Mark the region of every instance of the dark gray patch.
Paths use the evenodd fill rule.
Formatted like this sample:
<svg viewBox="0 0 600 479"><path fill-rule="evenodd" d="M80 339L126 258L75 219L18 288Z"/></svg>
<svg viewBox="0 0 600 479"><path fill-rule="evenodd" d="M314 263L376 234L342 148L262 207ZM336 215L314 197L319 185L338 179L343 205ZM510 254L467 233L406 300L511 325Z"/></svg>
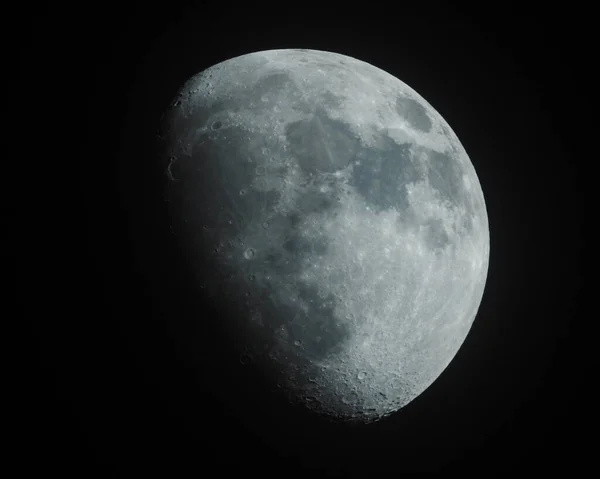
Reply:
<svg viewBox="0 0 600 479"><path fill-rule="evenodd" d="M278 91L283 89L291 83L291 79L289 75L285 73L281 72L277 72L260 78L255 84L253 88L253 93L259 95L268 94L273 91Z"/></svg>
<svg viewBox="0 0 600 479"><path fill-rule="evenodd" d="M292 317L287 326L290 332L291 342L295 340L300 341L303 347L303 354L311 359L319 359L334 353L339 350L340 344L350 337L349 330L335 318L336 299L333 295L323 298L319 297L317 287L301 283L297 285L299 296L308 307L308 311Z"/></svg>
<svg viewBox="0 0 600 479"><path fill-rule="evenodd" d="M322 108L317 108L310 119L302 120L289 124L286 128L286 135L289 145L290 152L294 155L304 173L313 174L325 172L329 173L345 168L355 155L355 151L358 144L358 140L346 124L337 120L330 119Z"/></svg>
<svg viewBox="0 0 600 479"><path fill-rule="evenodd" d="M292 103L292 109L299 112L303 113L308 114L312 113L314 110L314 105L311 104L305 101L301 101L301 99L296 97Z"/></svg>
<svg viewBox="0 0 600 479"><path fill-rule="evenodd" d="M321 95L322 102L324 105L333 109L339 108L342 104L343 100L343 96L334 95L331 91L325 90Z"/></svg>
<svg viewBox="0 0 600 479"><path fill-rule="evenodd" d="M462 170L459 164L449 155L428 149L427 153L429 165L428 164L427 174L430 185L439 193L441 199L449 202L455 205L462 202L464 189L462 175Z"/></svg>
<svg viewBox="0 0 600 479"><path fill-rule="evenodd" d="M310 190L303 194L296 201L296 209L286 216L278 215L270 220L269 236L277 255L290 255L294 257L293 264L297 263L298 259L323 255L327 252L328 246L326 238L316 236L308 237L302 233L302 222L309 214L321 214L328 211L332 211L337 205L336 200L330 195ZM277 258L276 255L271 255L270 260L277 270L281 272L280 264L290 262L290 258Z"/></svg>
<svg viewBox="0 0 600 479"><path fill-rule="evenodd" d="M462 167L458 161L450 155L438 152L432 150L428 150L428 154L429 166L427 172L429 183L438 193L441 199L448 202L455 207L460 207L465 209L465 216L461 220L467 231L472 231L473 206L469 193L465 191L463 177L463 172Z"/></svg>
<svg viewBox="0 0 600 479"><path fill-rule="evenodd" d="M181 181L170 185L173 214L183 219L179 232L185 235L187 256L196 272L205 292L218 307L222 304L227 311L226 320L232 323L227 328L244 344L249 344L257 354L279 347L273 332L282 325L289 329L290 345L295 340L302 341L302 356L292 360L308 368L311 362L305 357L318 358L333 353L350 334L347 329L336 321L332 302L318 297L316 288L301 283L297 280L304 257L318 258L327 252L328 243L324 237L306 238L300 231L302 221L310 212L319 212L333 208L333 201L325 195L311 191L299 199L296 212L288 216L273 216L274 207L280 196L276 191L260 192L248 186L256 176L253 163L240 158L240 151L247 151L247 137L242 129L235 127L229 130L226 137L217 137L211 132L194 148L192 156L181 159ZM280 293L284 283L299 293L310 309L306 315L296 304L281 300ZM260 226L264 222L269 224L260 238L253 238L257 244L242 243L240 239L248 227ZM248 316L250 311L260 311L262 326L258 327ZM255 253L250 260L242 253L252 247ZM242 188L246 193L240 196Z"/></svg>
<svg viewBox="0 0 600 479"><path fill-rule="evenodd" d="M359 148L356 154L356 158L360 163L354 166L353 174L350 183L373 209L380 211L395 208L402 212L408 209L408 203L406 185L422 178L420 173L414 162L410 144L398 144L385 133L379 139L379 147L375 149Z"/></svg>
<svg viewBox="0 0 600 479"><path fill-rule="evenodd" d="M330 210L338 204L336 198L329 193L324 193L319 191L315 191L316 188L310 188L307 192L299 197L296 203L296 207L299 214L305 217L310 214L317 213L321 213Z"/></svg>
<svg viewBox="0 0 600 479"><path fill-rule="evenodd" d="M227 237L236 236L250 224L265 221L281 195L274 191L265 192L254 189L251 185L256 177L257 163L267 161L259 150L267 143L265 139L255 138L254 144L248 140L247 132L242 127L232 126L214 131L210 131L199 137L188 157L180 157L177 163L178 183L170 189L170 196L177 214L182 216L190 227L197 227L199 231L203 225L207 226L207 231L216 238L223 235ZM247 156L240 155L243 151Z"/></svg>
<svg viewBox="0 0 600 479"><path fill-rule="evenodd" d="M323 256L328 251L328 241L323 237L308 237L305 235L301 234L301 232L297 227L291 226L282 242L283 249L296 257L301 259L307 257Z"/></svg>
<svg viewBox="0 0 600 479"><path fill-rule="evenodd" d="M294 235L287 238L283 244L283 248L295 255L302 256L322 256L328 251L328 242L322 238L307 238L306 236Z"/></svg>
<svg viewBox="0 0 600 479"><path fill-rule="evenodd" d="M283 90L288 90L290 98L296 96L300 97L300 93L288 74L281 72L276 72L260 78L253 86L246 96L247 107L252 111L259 113L263 111L272 109L274 101L278 98Z"/></svg>
<svg viewBox="0 0 600 479"><path fill-rule="evenodd" d="M336 68L337 70L341 69L337 60L332 59L331 61L315 60L313 63L316 68L320 68L327 72L327 74L331 74L331 72L334 72Z"/></svg>
<svg viewBox="0 0 600 479"><path fill-rule="evenodd" d="M251 291L248 306L250 310L261 310L264 328L253 331L248 337L250 348L255 344L270 344L270 348L280 348L275 340L281 327L285 328L288 334L286 342L290 349L288 353L298 362L321 358L333 353L349 338L350 334L346 326L337 321L334 313L336 305L334 297L320 298L317 287L298 280L303 258L309 256L313 258L325 254L328 245L321 239L306 239L301 237L293 227L290 219L282 217L276 220L285 226L279 229L281 235L272 245L257 268L254 280L249 283L239 276L243 286ZM286 290L297 293L299 299L308 309L304 311L285 294ZM297 351L293 349L294 341L300 341L302 348ZM311 366L305 362L304 367Z"/></svg>
<svg viewBox="0 0 600 479"><path fill-rule="evenodd" d="M425 132L430 132L432 125L432 123L426 111L425 107L418 102L410 98L404 97L398 97L396 104L396 110L399 116L409 122L412 127Z"/></svg>
<svg viewBox="0 0 600 479"><path fill-rule="evenodd" d="M425 238L426 244L430 249L435 250L442 249L449 244L450 240L444 228L443 223L441 219L437 219L431 218L422 226L426 228L426 233Z"/></svg>
<svg viewBox="0 0 600 479"><path fill-rule="evenodd" d="M399 145L385 133L377 139L378 148L368 149L361 146L356 150L356 158L360 163L354 166L353 175L349 182L375 211L380 211L395 208L400 212L404 221L411 221L411 211L407 196L406 185L423 180L422 165L415 163L422 160L414 159L413 150L414 146L408 143ZM466 213L462 221L467 231L472 231L473 215L473 207L471 199L465 191L462 177L463 173L460 163L450 156L425 148L429 159L429 165L425 168L427 177L431 185L438 193L442 201L449 202L452 206L465 208ZM442 247L448 242L442 231L435 233L436 227L432 225L432 247Z"/></svg>

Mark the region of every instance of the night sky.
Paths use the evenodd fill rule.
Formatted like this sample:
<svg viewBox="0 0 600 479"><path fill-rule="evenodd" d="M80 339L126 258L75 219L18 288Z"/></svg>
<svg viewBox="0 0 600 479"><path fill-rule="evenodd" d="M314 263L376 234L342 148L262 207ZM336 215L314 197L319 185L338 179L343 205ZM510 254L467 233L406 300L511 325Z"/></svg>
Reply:
<svg viewBox="0 0 600 479"><path fill-rule="evenodd" d="M85 477L135 477L155 473L167 477L220 476L301 477L382 477L410 471L551 471L558 467L572 468L588 459L576 416L583 410L581 367L575 364L574 332L582 326L583 173L584 155L575 154L575 142L586 132L578 113L584 104L582 29L568 12L470 10L402 7L342 7L337 14L323 2L310 8L301 4L280 5L285 13L215 2L209 7L164 3L74 12L61 7L40 12L28 23L20 63L25 89L41 93L19 112L20 144L42 148L43 154L31 154L30 171L53 170L48 194L36 199L34 234L27 235L28 252L45 236L47 248L25 255L17 271L20 307L29 331L23 377L22 426L15 444L24 453L23 466ZM214 324L220 315L196 303L184 262L167 227L160 186L164 180L154 141L161 115L186 79L207 67L231 57L258 50L289 47L336 51L368 62L403 80L432 104L454 129L475 167L484 192L490 223L490 265L484 298L470 334L452 364L425 393L392 417L368 428L336 427L309 418L266 393L260 377L244 371ZM33 120L33 110L44 107L44 120ZM201 336L201 345L189 340Z"/></svg>

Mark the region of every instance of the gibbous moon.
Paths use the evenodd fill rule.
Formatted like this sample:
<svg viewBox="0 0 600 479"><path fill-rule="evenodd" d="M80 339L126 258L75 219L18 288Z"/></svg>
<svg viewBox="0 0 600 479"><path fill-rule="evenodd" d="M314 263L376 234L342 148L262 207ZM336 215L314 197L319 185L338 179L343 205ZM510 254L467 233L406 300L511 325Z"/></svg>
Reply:
<svg viewBox="0 0 600 479"><path fill-rule="evenodd" d="M240 354L240 361L260 368L288 397L322 415L343 420L374 421L399 410L427 389L451 362L469 332L483 296L489 260L489 228L483 193L473 165L452 129L428 102L406 84L375 66L340 54L310 50L287 49L255 52L224 61L194 76L183 87L166 115L166 184L174 230L196 275L198 293L216 307Z"/></svg>

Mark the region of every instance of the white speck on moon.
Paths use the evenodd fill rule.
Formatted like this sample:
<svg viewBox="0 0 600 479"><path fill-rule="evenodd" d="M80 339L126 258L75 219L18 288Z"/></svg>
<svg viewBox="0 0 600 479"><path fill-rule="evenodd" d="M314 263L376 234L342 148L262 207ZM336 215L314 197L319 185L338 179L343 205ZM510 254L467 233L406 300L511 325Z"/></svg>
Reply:
<svg viewBox="0 0 600 479"><path fill-rule="evenodd" d="M290 215L297 211L300 199L315 191L336 197L337 210L309 212L299 219L298 231L308 240L322 239L329 246L322 254L302 256L293 277L283 277L274 269L264 277L281 301L294 304L300 315L310 307L294 288L280 285L298 284L315 288L320 299L336 298L333 315L350 333L336 352L317 359L308 359L311 370L299 371L296 365L289 364L289 389L297 388L297 375L310 375L311 397L315 397L324 413L351 418L376 419L396 411L422 393L448 366L467 336L481 302L488 269L489 245L488 221L482 190L470 159L451 128L426 100L403 82L370 64L339 54L308 50L271 50L241 56L219 64L190 79L182 89L184 100L173 115L178 142L196 143L216 121L222 131L235 126L246 131L249 150L255 137L272 145L268 162L257 165L250 189L262 192L276 191L280 196L272 212L247 225L243 235L253 247L246 247L241 256L246 263L257 263L262 258L261 247L267 238L273 215ZM394 207L373 209L349 181L365 159L340 163L339 167L310 179L298 165L285 130L292 123L315 119L315 108L321 108L329 119L344 123L363 149L378 149L382 131L397 145L409 145L413 163L423 176L401 185L406 190L406 211ZM454 204L441 196L428 177L432 152L443 154L461 170L463 203ZM281 350L301 355L309 349L305 342L292 338L283 324L276 334ZM225 100L235 101L237 95L246 97L237 109L214 112L202 126L191 121L198 114ZM254 98L252 91L260 81L281 74L279 85ZM449 241L437 248L429 245L433 221ZM338 159L338 151L323 142L323 155L334 165ZM265 324L259 311L254 311L249 319L260 328ZM317 117L311 138L319 142L322 127ZM323 92L331 94L335 101L321 102ZM471 222L467 230L464 219L467 215ZM248 161L242 151L239 162ZM315 105L313 110L298 106ZM284 174L271 173L279 168Z"/></svg>

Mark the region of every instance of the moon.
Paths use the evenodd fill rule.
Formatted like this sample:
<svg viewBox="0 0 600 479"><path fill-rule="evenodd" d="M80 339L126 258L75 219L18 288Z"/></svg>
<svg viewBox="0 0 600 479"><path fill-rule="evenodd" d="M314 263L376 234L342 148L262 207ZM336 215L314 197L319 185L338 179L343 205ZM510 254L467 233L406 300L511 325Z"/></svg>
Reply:
<svg viewBox="0 0 600 479"><path fill-rule="evenodd" d="M221 312L220 319L240 354L240 363L256 366L293 401L325 417L346 421L375 422L412 402L435 381L454 358L470 330L483 296L489 261L489 226L482 188L469 157L451 127L427 101L405 83L371 64L340 54L314 50L286 49L255 52L233 58L208 68L186 82L164 116L166 194L176 234L195 277L198 294Z"/></svg>

